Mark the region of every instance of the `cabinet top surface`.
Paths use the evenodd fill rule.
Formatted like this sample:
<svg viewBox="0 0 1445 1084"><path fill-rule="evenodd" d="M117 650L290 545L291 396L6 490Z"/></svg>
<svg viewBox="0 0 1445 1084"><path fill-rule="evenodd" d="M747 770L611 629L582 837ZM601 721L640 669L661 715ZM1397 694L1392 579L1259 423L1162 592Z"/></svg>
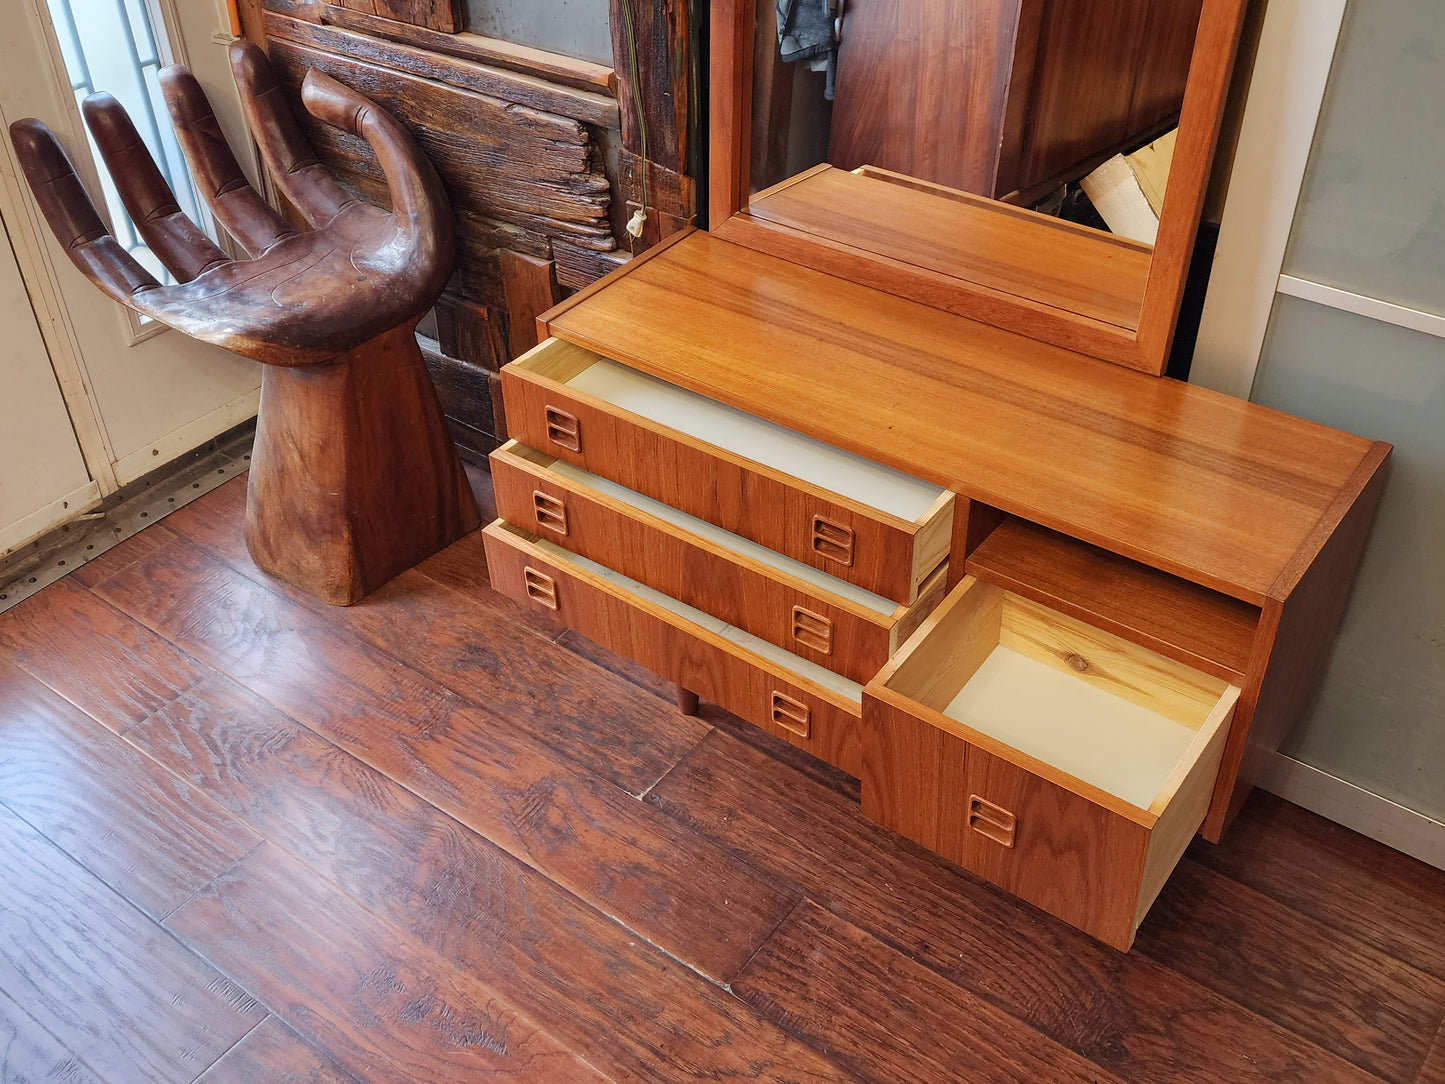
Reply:
<svg viewBox="0 0 1445 1084"><path fill-rule="evenodd" d="M1252 602L1288 594L1290 570L1321 524L1357 491L1373 442L1180 382L1139 374L696 233L643 258L551 314L549 332L643 371L1065 533Z"/></svg>

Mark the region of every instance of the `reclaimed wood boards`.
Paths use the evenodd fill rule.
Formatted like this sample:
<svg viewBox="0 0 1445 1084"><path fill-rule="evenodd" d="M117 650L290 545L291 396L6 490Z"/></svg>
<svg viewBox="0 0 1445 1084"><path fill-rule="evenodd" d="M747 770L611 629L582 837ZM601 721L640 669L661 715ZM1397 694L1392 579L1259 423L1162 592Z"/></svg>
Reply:
<svg viewBox="0 0 1445 1084"><path fill-rule="evenodd" d="M267 25L274 28L270 54L282 85L295 94L308 68L323 71L372 98L407 126L437 171L458 214L457 228L462 250L510 247L545 255L548 237L564 236L577 246L607 252L617 247L607 217L611 193L591 136L581 121L397 70L370 61L333 53L303 42L319 33L301 22L271 15ZM347 179L373 189L382 179L374 160L355 139L303 116L298 120L324 160ZM330 30L324 40L331 46L357 36Z"/></svg>

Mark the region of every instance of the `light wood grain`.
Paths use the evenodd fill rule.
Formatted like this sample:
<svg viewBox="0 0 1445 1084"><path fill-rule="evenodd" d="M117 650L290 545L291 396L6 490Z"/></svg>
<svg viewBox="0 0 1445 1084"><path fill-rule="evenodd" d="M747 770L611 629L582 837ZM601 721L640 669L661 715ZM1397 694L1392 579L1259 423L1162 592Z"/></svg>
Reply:
<svg viewBox="0 0 1445 1084"><path fill-rule="evenodd" d="M998 643L1122 699L1143 706L1196 730L1211 716L1226 688L1226 683L1173 662L1118 637L1058 613L1029 600L1006 594Z"/></svg>
<svg viewBox="0 0 1445 1084"><path fill-rule="evenodd" d="M711 80L711 229L737 242L970 317L1151 374L1163 373L1173 335L1184 281L1189 265L1243 19L1243 0L1203 0L1180 116L1180 138L1156 251L1139 302L1143 309L1127 329L965 279L937 273L926 267L757 219L747 213L752 81L753 7L739 0L712 6L714 53ZM1129 113L1142 112L1171 81L1163 69L1177 65L1184 38L1180 5L1164 5L1152 27L1117 39L1166 40L1169 62L1140 71L1140 94L1125 104ZM1020 23L1040 30L1023 34L1023 53L1035 61L1048 52L1041 4L1031 3L1019 14ZM1011 140L1025 129L1021 96L1014 96L1004 114L1003 131ZM1053 97L1065 113L1073 109L1077 80L1064 77L1063 92ZM1081 49L1085 64L1097 60L1098 48ZM1131 5L1124 17L1140 17ZM1057 15L1067 23L1070 11Z"/></svg>
<svg viewBox="0 0 1445 1084"><path fill-rule="evenodd" d="M1255 638L1240 710L1250 725L1235 727L1224 755L1223 768L1204 834L1216 842L1246 797L1264 765L1312 703L1329 662L1332 646L1388 475L1391 445L1376 441L1270 589Z"/></svg>
<svg viewBox="0 0 1445 1084"><path fill-rule="evenodd" d="M1121 555L1258 605L1366 456L1371 442L1187 385L1149 379L1037 342L825 275L697 233L610 282L607 288L550 320L550 332L671 382ZM828 380L819 380L819 358L826 358ZM886 396L856 392L886 387Z"/></svg>
<svg viewBox="0 0 1445 1084"><path fill-rule="evenodd" d="M554 458L511 442L491 455L498 513L503 519L858 682L868 682L929 610L942 599L943 576L924 586L916 603L881 612L720 542L687 530L585 483L548 469ZM793 607L802 607L830 621L833 633L825 651L793 636ZM538 515L539 492L563 510L560 523L555 512Z"/></svg>
<svg viewBox="0 0 1445 1084"><path fill-rule="evenodd" d="M1209 809L1219 765L1237 706L1239 690L1231 687L1219 701L1214 710L1199 730L1199 735L1150 809L1159 818L1151 832L1143 868L1134 925L1137 930L1204 820Z"/></svg>
<svg viewBox="0 0 1445 1084"><path fill-rule="evenodd" d="M1137 329L1151 254L1133 245L1118 244L1111 236L1089 236L1050 217L1022 212L999 212L989 201L961 202L872 177L832 168L814 172L804 180L751 198L748 214L756 221L780 225L1007 294L1014 295L1132 331Z"/></svg>
<svg viewBox="0 0 1445 1084"><path fill-rule="evenodd" d="M863 693L863 813L1114 946L1124 949L1205 816L1240 690L968 576ZM1146 808L1102 789L1105 779L1087 783L1094 766L1064 768L1039 755L1007 744L1008 727L986 733L943 713L1000 644L1036 659L1056 670L1198 731L1165 778L1139 777L1153 797ZM1110 741L1102 755L1127 761L1132 752Z"/></svg>
<svg viewBox="0 0 1445 1084"><path fill-rule="evenodd" d="M930 574L948 548L945 534L907 521L697 439L687 433L633 413L567 385L566 381L597 359L569 343L543 343L538 351L511 364L501 373L511 435L517 440L901 604L915 602L920 584L913 570L925 565ZM851 565L828 559L813 544L813 517L821 515L854 531ZM548 409L562 410L574 418L582 433L578 451L558 441L549 426ZM932 561L916 552L919 533L933 553ZM947 509L937 508L928 524L950 518Z"/></svg>
<svg viewBox="0 0 1445 1084"><path fill-rule="evenodd" d="M1258 608L1037 526L1010 516L968 555L966 562L967 573L1070 615L1235 685L1243 683L1260 614Z"/></svg>

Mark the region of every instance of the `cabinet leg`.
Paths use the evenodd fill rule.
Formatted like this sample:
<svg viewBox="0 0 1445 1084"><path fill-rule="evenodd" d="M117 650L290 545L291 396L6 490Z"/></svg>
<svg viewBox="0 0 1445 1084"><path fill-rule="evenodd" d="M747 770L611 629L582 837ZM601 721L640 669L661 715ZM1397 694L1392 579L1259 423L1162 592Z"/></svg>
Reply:
<svg viewBox="0 0 1445 1084"><path fill-rule="evenodd" d="M679 711L685 715L692 716L697 714L699 703L699 698L697 694L678 686L676 690L676 700Z"/></svg>

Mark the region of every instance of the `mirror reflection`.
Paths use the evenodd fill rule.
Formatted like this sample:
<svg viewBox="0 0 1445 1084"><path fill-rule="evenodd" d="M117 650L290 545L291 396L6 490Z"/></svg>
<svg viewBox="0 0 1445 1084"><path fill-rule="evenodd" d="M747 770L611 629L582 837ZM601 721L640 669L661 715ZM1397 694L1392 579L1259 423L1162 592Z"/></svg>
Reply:
<svg viewBox="0 0 1445 1084"><path fill-rule="evenodd" d="M974 196L1035 210L1147 245L1154 240L1203 0L758 0L754 60L752 163L753 214L794 216L768 190L817 166L959 200ZM816 215L787 224L816 233L837 180L821 168L807 179L816 189ZM888 190L874 187L874 198L885 198Z"/></svg>

